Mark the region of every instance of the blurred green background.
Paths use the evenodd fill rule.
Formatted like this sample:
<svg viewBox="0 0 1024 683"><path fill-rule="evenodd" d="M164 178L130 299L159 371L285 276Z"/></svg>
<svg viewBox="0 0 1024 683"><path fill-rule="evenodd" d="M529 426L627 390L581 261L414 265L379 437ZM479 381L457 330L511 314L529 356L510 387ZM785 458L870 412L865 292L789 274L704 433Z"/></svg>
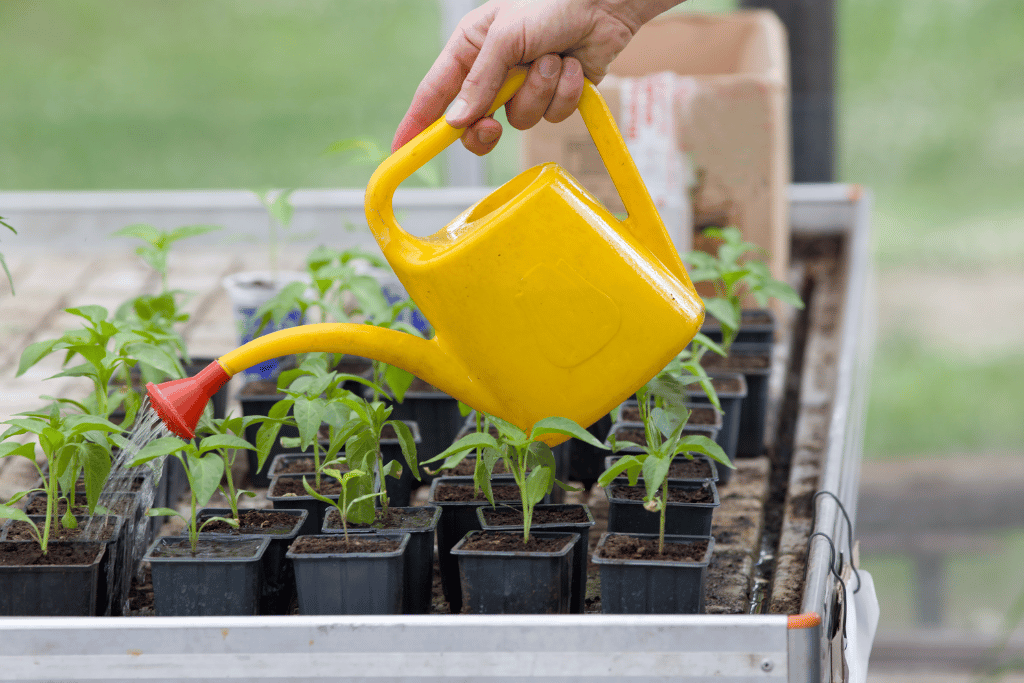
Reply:
<svg viewBox="0 0 1024 683"><path fill-rule="evenodd" d="M112 2L3 0L0 4L0 180L1 190L231 188L360 186L373 169L324 152L330 144L342 138L369 137L386 149L414 90L439 50L441 12L434 0L197 0ZM1014 1L839 0L839 179L868 185L875 193L874 229L880 284L880 329L866 443L866 459L962 457L974 453L1018 456L1024 443L1024 393L1014 381L1024 380L1024 309L1014 305L1024 300L1024 51L1024 13ZM1022 563L1024 542L1014 536L1003 556L957 559L957 576L984 575L992 579L955 588L950 607L951 626L985 627L1019 589L1016 580L988 569L995 560ZM889 627L910 623L910 574L901 558L874 557L867 563L876 573ZM489 161L490 181L499 183L516 169L516 136L511 133ZM728 0L689 0L682 11L718 11L734 5Z"/></svg>

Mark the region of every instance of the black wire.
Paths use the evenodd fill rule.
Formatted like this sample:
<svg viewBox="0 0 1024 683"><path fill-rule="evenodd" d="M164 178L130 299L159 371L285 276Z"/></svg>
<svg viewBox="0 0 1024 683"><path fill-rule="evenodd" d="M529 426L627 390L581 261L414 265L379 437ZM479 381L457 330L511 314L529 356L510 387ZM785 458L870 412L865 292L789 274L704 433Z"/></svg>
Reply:
<svg viewBox="0 0 1024 683"><path fill-rule="evenodd" d="M836 567L836 557L837 555L833 541L828 535L823 532L813 532L808 539L808 558L810 555L810 548L812 540L818 535L828 541L830 552L829 570L839 583L843 591L844 599L844 604L842 626L844 642L843 647L846 648L847 629L846 628L846 617L849 606L845 604L846 585Z"/></svg>
<svg viewBox="0 0 1024 683"><path fill-rule="evenodd" d="M826 490L820 490L813 495L812 500L812 530L814 527L814 522L816 511L816 503L819 496L824 495L830 496L835 502L844 516L848 530L848 541L850 564L852 570L857 580L857 585L853 592L855 595L861 589L861 581L858 570L854 564L853 559L853 532L852 523L848 514L839 498L833 492Z"/></svg>

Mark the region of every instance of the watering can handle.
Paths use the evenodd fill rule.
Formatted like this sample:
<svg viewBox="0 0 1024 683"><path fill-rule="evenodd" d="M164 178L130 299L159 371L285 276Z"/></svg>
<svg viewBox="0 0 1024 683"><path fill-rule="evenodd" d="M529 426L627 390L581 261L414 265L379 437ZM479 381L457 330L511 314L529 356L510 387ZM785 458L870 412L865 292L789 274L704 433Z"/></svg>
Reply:
<svg viewBox="0 0 1024 683"><path fill-rule="evenodd" d="M688 275L620 134L612 114L597 88L590 80L586 78L579 104L579 110L628 213L628 218L623 222L637 240L646 247L683 282L692 288ZM442 116L383 162L375 172L368 183L365 203L368 223L386 256L392 240L406 243L416 240L398 225L393 213L392 200L399 184L461 137L464 130L451 127ZM517 66L510 70L487 114L491 115L514 95L525 82L527 67Z"/></svg>

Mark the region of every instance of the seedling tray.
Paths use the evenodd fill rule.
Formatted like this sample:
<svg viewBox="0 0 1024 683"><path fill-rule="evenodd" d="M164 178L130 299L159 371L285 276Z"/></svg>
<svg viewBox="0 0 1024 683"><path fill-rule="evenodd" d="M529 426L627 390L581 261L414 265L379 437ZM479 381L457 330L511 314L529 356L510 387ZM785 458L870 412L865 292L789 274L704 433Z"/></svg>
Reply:
<svg viewBox="0 0 1024 683"><path fill-rule="evenodd" d="M339 616L243 617L0 618L0 680L202 681L236 679L266 681L362 679L436 681L471 680L592 680L696 681L715 676L728 681L827 681L842 654L838 583L830 574L831 549L827 539L817 535L810 543L799 614L621 616L596 614L548 616ZM855 185L796 185L791 188L791 220L794 237L841 243L840 291L831 338L806 338L798 401L784 406L776 399L769 415L769 435L781 412L793 410L791 487L814 459L819 470L817 489L834 493L855 523L867 370L870 366L869 194ZM814 530L831 538L838 553L848 548L847 526L831 496L816 497ZM446 205L453 216L467 205L464 190L433 190L429 197L412 197L443 218ZM327 209L355 215L358 207L328 203Z"/></svg>

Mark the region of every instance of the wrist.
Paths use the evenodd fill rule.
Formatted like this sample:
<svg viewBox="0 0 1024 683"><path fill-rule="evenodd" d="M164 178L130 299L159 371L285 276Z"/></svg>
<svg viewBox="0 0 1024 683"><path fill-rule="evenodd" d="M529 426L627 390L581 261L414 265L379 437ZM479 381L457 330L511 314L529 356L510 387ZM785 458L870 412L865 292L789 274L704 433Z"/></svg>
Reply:
<svg viewBox="0 0 1024 683"><path fill-rule="evenodd" d="M634 34L645 23L662 13L683 2L685 0L590 0L590 3L596 11L604 11L616 17L629 27Z"/></svg>

